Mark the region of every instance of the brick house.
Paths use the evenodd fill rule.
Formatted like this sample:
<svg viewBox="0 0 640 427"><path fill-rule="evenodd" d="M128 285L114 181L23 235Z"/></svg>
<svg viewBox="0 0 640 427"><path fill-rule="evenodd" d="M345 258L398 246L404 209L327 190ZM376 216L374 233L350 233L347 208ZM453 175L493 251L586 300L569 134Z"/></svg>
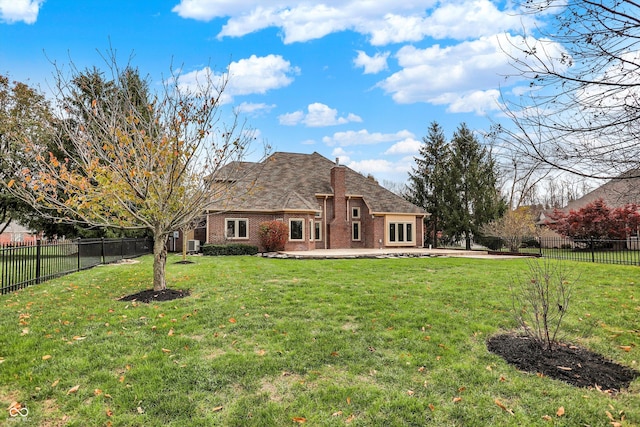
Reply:
<svg viewBox="0 0 640 427"><path fill-rule="evenodd" d="M222 168L213 179L213 184L222 188L233 182L233 189L228 197L207 210L206 233L206 243L220 244L229 243L244 243L260 247L258 231L260 222L275 220L282 221L288 225L290 234L284 250L298 250L360 248L423 247L423 220L428 213L386 189L373 180L347 167L334 162L317 153L307 154L276 152L260 163L236 162Z"/></svg>

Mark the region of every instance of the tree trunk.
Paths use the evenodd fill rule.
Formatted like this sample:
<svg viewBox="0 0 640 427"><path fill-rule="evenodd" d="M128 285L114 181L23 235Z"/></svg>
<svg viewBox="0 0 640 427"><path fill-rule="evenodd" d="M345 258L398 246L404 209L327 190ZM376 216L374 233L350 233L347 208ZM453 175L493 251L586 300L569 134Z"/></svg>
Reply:
<svg viewBox="0 0 640 427"><path fill-rule="evenodd" d="M466 242L466 250L471 250L471 238L470 233L467 233L466 236L465 240Z"/></svg>
<svg viewBox="0 0 640 427"><path fill-rule="evenodd" d="M166 235L162 234L154 236L154 253L153 276L153 287L154 291L160 291L166 289L165 271L167 255L166 240Z"/></svg>

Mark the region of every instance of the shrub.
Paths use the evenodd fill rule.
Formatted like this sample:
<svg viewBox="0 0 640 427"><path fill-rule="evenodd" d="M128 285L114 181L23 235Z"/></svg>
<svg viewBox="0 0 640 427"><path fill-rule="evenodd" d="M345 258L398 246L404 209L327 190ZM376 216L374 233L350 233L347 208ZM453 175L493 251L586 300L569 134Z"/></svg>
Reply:
<svg viewBox="0 0 640 427"><path fill-rule="evenodd" d="M565 265L549 259L529 260L528 265L528 275L518 283L512 284L513 309L516 320L530 338L538 345L545 350L551 351L557 342L557 338L563 320L569 307L572 287L570 273Z"/></svg>
<svg viewBox="0 0 640 427"><path fill-rule="evenodd" d="M225 245L204 245L202 248L203 255L214 256L242 255L254 255L258 253L258 247L256 246L244 244L227 244Z"/></svg>
<svg viewBox="0 0 640 427"><path fill-rule="evenodd" d="M279 251L284 250L285 244L288 238L288 227L283 221L272 220L274 221L266 221L259 224L259 235L260 241L266 252Z"/></svg>

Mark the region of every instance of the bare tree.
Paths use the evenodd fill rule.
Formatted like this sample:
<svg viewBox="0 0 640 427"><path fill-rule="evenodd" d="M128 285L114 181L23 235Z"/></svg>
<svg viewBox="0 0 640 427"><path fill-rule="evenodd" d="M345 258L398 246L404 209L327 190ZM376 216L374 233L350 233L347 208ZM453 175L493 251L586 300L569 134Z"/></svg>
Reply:
<svg viewBox="0 0 640 427"><path fill-rule="evenodd" d="M523 240L528 237L535 237L538 233L531 208L523 206L516 209L507 211L505 215L482 226L481 230L484 235L497 237L507 244L511 252L518 253Z"/></svg>
<svg viewBox="0 0 640 427"><path fill-rule="evenodd" d="M208 206L233 191L233 186L213 186L208 178L222 167L242 158L253 141L252 133L241 124L234 113L228 121L224 119L221 97L228 80L224 73L216 83L211 75L202 75L196 88L188 88L180 84L180 75L172 73L157 93L151 93L149 80L140 78L137 71L129 66L120 69L113 53L106 58L108 78L100 78L100 71L81 72L71 64L68 77L58 68L56 74L59 121L62 131L57 139L57 153L49 151L34 139L26 138L23 149L34 157L34 165L30 168L19 168L5 186L45 216L93 226L148 230L154 238L153 290L166 289L165 270L167 253L166 242L170 232L181 228L203 214Z"/></svg>
<svg viewBox="0 0 640 427"><path fill-rule="evenodd" d="M527 0L522 7L544 24L538 38L524 37L521 44L506 45L503 50L512 52L511 57L518 78L526 78L530 83L530 90L517 100L505 101L505 111L515 126L502 129L506 138L520 142L522 153L556 168L586 177L612 179L629 170L638 170L628 178L640 177L640 4L630 0L605 0L601 1L581 0Z"/></svg>

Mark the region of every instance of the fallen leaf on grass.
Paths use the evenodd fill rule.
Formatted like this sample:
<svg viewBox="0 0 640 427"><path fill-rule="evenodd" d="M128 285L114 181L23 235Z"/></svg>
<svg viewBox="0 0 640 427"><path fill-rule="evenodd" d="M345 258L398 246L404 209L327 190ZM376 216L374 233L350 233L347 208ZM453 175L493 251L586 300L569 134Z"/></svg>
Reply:
<svg viewBox="0 0 640 427"><path fill-rule="evenodd" d="M336 412L335 412L331 415L334 417L340 416L344 413L342 411L338 411Z"/></svg>
<svg viewBox="0 0 640 427"><path fill-rule="evenodd" d="M223 408L223 406L219 406L215 407L211 410L214 412L218 412L222 410Z"/></svg>
<svg viewBox="0 0 640 427"><path fill-rule="evenodd" d="M42 360L48 360L52 358L52 356L50 355L44 355L43 357L42 355Z"/></svg>
<svg viewBox="0 0 640 427"><path fill-rule="evenodd" d="M292 420L293 421L297 423L303 424L301 423L306 423L306 418L300 417L293 417Z"/></svg>
<svg viewBox="0 0 640 427"><path fill-rule="evenodd" d="M355 415L353 414L349 416L345 421L345 423L350 423L355 419Z"/></svg>
<svg viewBox="0 0 640 427"><path fill-rule="evenodd" d="M171 353L171 350L164 348L162 348L162 352L167 353Z"/></svg>
<svg viewBox="0 0 640 427"><path fill-rule="evenodd" d="M107 409L106 412L107 417L111 417L113 414L113 412L109 409Z"/></svg>
<svg viewBox="0 0 640 427"><path fill-rule="evenodd" d="M230 318L229 321L231 323L235 323L237 322L235 318Z"/></svg>
<svg viewBox="0 0 640 427"><path fill-rule="evenodd" d="M167 335L169 336L173 336L174 334L174 330L172 329L170 329Z"/></svg>
<svg viewBox="0 0 640 427"><path fill-rule="evenodd" d="M552 421L552 417L548 415L544 415L543 417L542 415L542 419L546 421Z"/></svg>
<svg viewBox="0 0 640 427"><path fill-rule="evenodd" d="M499 399L495 399L494 401L498 407L512 415L514 415L513 411L505 406L505 405L501 403Z"/></svg>
<svg viewBox="0 0 640 427"><path fill-rule="evenodd" d="M432 412L435 411L435 407L434 405L430 403L428 406L429 408Z"/></svg>
<svg viewBox="0 0 640 427"><path fill-rule="evenodd" d="M563 406L559 407L556 413L557 416L560 417L564 415L565 414L565 410Z"/></svg>
<svg viewBox="0 0 640 427"><path fill-rule="evenodd" d="M94 388L94 395L97 396L101 395L104 392L100 389L96 388L95 390Z"/></svg>
<svg viewBox="0 0 640 427"><path fill-rule="evenodd" d="M454 397L452 401L454 402L452 403L457 403L461 401L463 399L460 397Z"/></svg>
<svg viewBox="0 0 640 427"><path fill-rule="evenodd" d="M80 386L81 385L77 385L73 387L67 391L67 395L74 393L75 393L79 390Z"/></svg>
<svg viewBox="0 0 640 427"><path fill-rule="evenodd" d="M140 414L144 414L144 412L143 407L142 409L139 405L137 408L137 412Z"/></svg>
<svg viewBox="0 0 640 427"><path fill-rule="evenodd" d="M74 340L78 341L83 340L87 338L86 336L74 336L73 339Z"/></svg>
<svg viewBox="0 0 640 427"><path fill-rule="evenodd" d="M58 384L60 380L58 379L54 381L51 385L52 388L55 388Z"/></svg>
<svg viewBox="0 0 640 427"><path fill-rule="evenodd" d="M4 358L0 358L0 364L1 364L6 361L5 360Z"/></svg>
<svg viewBox="0 0 640 427"><path fill-rule="evenodd" d="M626 352L630 352L632 347L630 346L621 346L623 345L620 346L618 347Z"/></svg>

